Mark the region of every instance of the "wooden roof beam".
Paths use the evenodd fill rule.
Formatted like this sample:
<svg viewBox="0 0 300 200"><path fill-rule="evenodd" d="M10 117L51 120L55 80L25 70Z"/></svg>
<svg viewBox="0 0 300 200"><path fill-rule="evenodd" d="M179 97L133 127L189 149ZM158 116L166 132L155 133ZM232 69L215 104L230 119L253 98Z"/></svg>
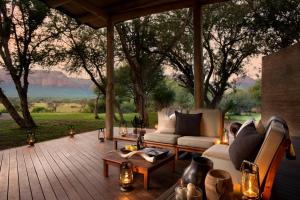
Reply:
<svg viewBox="0 0 300 200"><path fill-rule="evenodd" d="M71 2L71 0L50 0L52 1L47 1L46 3L49 7L54 8L56 8L64 5Z"/></svg>
<svg viewBox="0 0 300 200"><path fill-rule="evenodd" d="M85 3L81 0L72 0L72 3L78 4L78 6L79 6L92 15L90 16L94 15L96 19L97 18L105 22L106 24L107 22L109 17L107 13L107 12L103 11L105 10L100 9L96 6L95 6L90 3ZM88 19L84 19L85 18L87 17L85 17L83 17L83 21ZM90 14L86 15L88 16ZM80 17L79 20L80 22Z"/></svg>
<svg viewBox="0 0 300 200"><path fill-rule="evenodd" d="M112 21L115 23L132 19L137 18L142 16L146 16L152 14L160 13L169 11L174 10L192 7L195 5L199 4L203 5L224 2L229 0L185 0L183 1L177 1L170 3L166 3L158 5L146 7L144 8L139 8L118 13L112 15Z"/></svg>

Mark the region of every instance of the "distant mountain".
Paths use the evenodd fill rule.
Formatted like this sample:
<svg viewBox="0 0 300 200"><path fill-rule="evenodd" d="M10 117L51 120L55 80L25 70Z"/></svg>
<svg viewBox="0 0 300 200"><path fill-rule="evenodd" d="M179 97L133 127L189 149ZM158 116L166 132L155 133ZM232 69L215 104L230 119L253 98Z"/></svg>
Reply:
<svg viewBox="0 0 300 200"><path fill-rule="evenodd" d="M241 89L247 89L253 86L256 82L256 80L248 76L244 76L246 77L238 78L236 81L237 87Z"/></svg>
<svg viewBox="0 0 300 200"><path fill-rule="evenodd" d="M94 96L92 90L92 83L90 80L73 78L67 76L61 72L57 71L52 71L34 70L29 76L29 97L33 98L42 97L68 98L90 98ZM0 81L1 86L5 92L9 97L13 97L18 96L14 86L13 82L7 72L0 68Z"/></svg>

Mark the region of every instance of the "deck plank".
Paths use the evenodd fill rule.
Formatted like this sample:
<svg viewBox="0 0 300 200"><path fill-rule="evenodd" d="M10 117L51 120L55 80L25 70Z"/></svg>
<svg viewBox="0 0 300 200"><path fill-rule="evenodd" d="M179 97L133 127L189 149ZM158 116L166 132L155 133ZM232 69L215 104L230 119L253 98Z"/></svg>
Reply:
<svg viewBox="0 0 300 200"><path fill-rule="evenodd" d="M43 144L38 144L36 148L38 149L39 154L42 154L46 159L51 168L60 182L64 190L70 199L79 200L81 199L79 195L75 189L72 185L69 180L62 171L57 164L50 155L46 149Z"/></svg>
<svg viewBox="0 0 300 200"><path fill-rule="evenodd" d="M80 182L74 175L70 170L64 163L56 154L53 149L49 148L47 148L47 144L45 142L43 146L47 150L49 154L59 167L67 178L68 178L69 181L73 186L74 187L81 198L87 200L93 199L91 195L88 193L84 187Z"/></svg>
<svg viewBox="0 0 300 200"><path fill-rule="evenodd" d="M9 150L5 150L3 153L2 163L1 167L0 176L0 200L4 200L7 199L8 192L8 188L9 172Z"/></svg>
<svg viewBox="0 0 300 200"><path fill-rule="evenodd" d="M23 150L21 150L25 147L20 147L22 148L17 148L17 156L19 181L20 199L25 200L31 200L32 198L31 189L30 187L28 175L24 159L23 154Z"/></svg>
<svg viewBox="0 0 300 200"><path fill-rule="evenodd" d="M56 196L51 185L45 172L33 148L32 151L29 152L30 154L31 159L36 171L37 175L38 178L46 200L55 200L56 198Z"/></svg>
<svg viewBox="0 0 300 200"><path fill-rule="evenodd" d="M57 198L58 199L65 200L69 199L64 189L54 172L50 165L48 163L46 159L42 153L39 148L35 148L35 150L37 157L41 163L42 166L47 176L55 194Z"/></svg>
<svg viewBox="0 0 300 200"><path fill-rule="evenodd" d="M25 163L27 170L30 186L32 193L32 195L33 199L37 199L40 200L45 199L43 191L41 186L36 172L30 156L30 151L32 151L32 148L25 148L24 147L23 152Z"/></svg>
<svg viewBox="0 0 300 200"><path fill-rule="evenodd" d="M10 169L9 174L8 199L11 200L15 200L20 199L19 194L19 184L18 171L18 167L17 158L16 149L10 149L9 153L10 159L10 165L9 163Z"/></svg>

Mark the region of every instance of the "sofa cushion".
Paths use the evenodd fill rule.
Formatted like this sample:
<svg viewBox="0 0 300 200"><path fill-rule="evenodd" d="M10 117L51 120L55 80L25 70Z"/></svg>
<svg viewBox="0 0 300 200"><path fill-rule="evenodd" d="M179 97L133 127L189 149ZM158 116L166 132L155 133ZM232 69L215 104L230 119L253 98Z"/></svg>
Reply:
<svg viewBox="0 0 300 200"><path fill-rule="evenodd" d="M202 113L202 116L200 124L200 130L201 136L212 137L221 137L223 130L224 121L223 120L223 115L221 111L217 109L213 109L201 108L199 109L191 110L189 113L193 114L198 113Z"/></svg>
<svg viewBox="0 0 300 200"><path fill-rule="evenodd" d="M162 134L155 132L151 133L146 133L144 136L144 140L147 141L159 142L169 144L177 144L177 138L181 137L179 136L181 135L169 134Z"/></svg>
<svg viewBox="0 0 300 200"><path fill-rule="evenodd" d="M230 173L234 186L239 185L241 182L241 172L239 170L235 169L235 167L231 161L229 160L222 159L214 157L207 156L203 156L209 159L213 162L214 169L219 169L224 170Z"/></svg>
<svg viewBox="0 0 300 200"><path fill-rule="evenodd" d="M240 129L238 134L236 138L230 146L229 149L229 155L231 160L236 168L236 169L240 169L241 163L242 165L243 160L247 160L251 162L253 162L255 159L264 139L264 135L256 133L256 128L254 123L253 121L250 123L248 123Z"/></svg>
<svg viewBox="0 0 300 200"><path fill-rule="evenodd" d="M224 144L218 144L214 145L209 148L205 151L204 151L202 155L205 156L206 156L222 159L226 160L230 160L229 153L229 146Z"/></svg>
<svg viewBox="0 0 300 200"><path fill-rule="evenodd" d="M175 128L176 118L171 116L169 117L166 110L164 109L158 112L158 125L157 129L160 133L173 134L175 133Z"/></svg>
<svg viewBox="0 0 300 200"><path fill-rule="evenodd" d="M186 114L175 111L176 119L175 133L178 135L187 136L200 136L200 124L202 115L201 113L195 114Z"/></svg>
<svg viewBox="0 0 300 200"><path fill-rule="evenodd" d="M210 147L215 143L218 138L207 137L199 136L185 136L178 138L177 143L178 145L183 146L195 147L200 148L204 148L206 149Z"/></svg>

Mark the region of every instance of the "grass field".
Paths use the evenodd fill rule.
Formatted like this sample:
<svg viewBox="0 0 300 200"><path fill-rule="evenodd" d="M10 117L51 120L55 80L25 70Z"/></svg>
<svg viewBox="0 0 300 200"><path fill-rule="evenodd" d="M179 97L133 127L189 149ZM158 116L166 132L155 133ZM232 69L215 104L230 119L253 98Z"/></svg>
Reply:
<svg viewBox="0 0 300 200"><path fill-rule="evenodd" d="M36 131L36 135L38 142L57 138L67 136L69 129L70 125L74 125L75 130L77 133L81 133L96 130L104 126L105 115L100 113L100 119L94 119L94 115L90 113L31 113L34 119L38 126ZM26 131L18 128L18 126L11 120L2 120L0 123L0 149L4 149L17 146L26 145ZM154 127L157 122L156 115L155 113L150 113L149 117L150 123L150 127ZM132 125L130 122L136 114L134 112L129 114L125 114L125 120L128 121L128 125ZM119 126L116 123L115 126Z"/></svg>
<svg viewBox="0 0 300 200"><path fill-rule="evenodd" d="M73 125L77 133L81 133L96 130L104 126L105 118L104 114L99 115L100 119L94 119L94 115L90 113L31 113L34 119L38 126L36 131L36 135L38 142L44 141L61 137L68 135L70 125ZM18 128L18 126L11 120L2 120L0 123L0 149L4 149L17 146L26 145L26 131ZM247 115L238 116L236 115L230 115L226 116L226 120L231 121L238 121L242 122L248 119L252 118L259 119L261 114L249 114ZM157 113L150 113L149 115L150 127L154 127L157 122ZM124 115L126 122L127 120L129 127L131 124L130 122L136 114L134 113L130 113ZM117 122L114 126L118 126Z"/></svg>

